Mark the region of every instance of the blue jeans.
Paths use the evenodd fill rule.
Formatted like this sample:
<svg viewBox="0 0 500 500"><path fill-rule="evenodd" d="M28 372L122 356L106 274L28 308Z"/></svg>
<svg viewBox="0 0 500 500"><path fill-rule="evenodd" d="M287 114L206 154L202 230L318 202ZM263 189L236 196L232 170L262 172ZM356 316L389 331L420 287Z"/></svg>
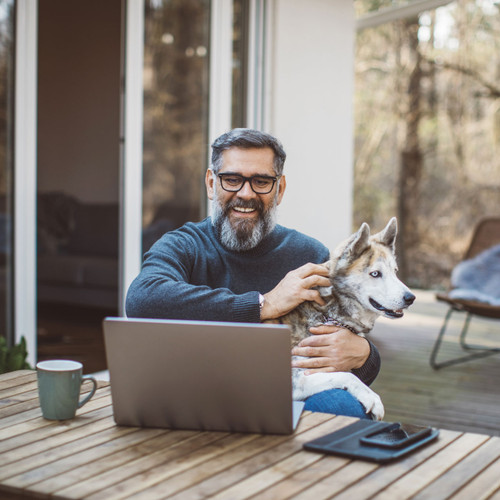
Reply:
<svg viewBox="0 0 500 500"><path fill-rule="evenodd" d="M370 416L365 413L365 410L361 403L353 396L348 392L342 389L331 389L313 395L306 399L304 409L314 412L332 413L332 414L356 417L362 419L370 419Z"/></svg>

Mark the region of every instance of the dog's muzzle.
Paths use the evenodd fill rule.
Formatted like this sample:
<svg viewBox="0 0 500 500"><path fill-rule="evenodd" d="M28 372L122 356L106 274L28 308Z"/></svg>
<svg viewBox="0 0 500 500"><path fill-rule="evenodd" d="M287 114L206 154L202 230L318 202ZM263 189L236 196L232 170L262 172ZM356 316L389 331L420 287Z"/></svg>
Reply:
<svg viewBox="0 0 500 500"><path fill-rule="evenodd" d="M371 305L376 309L382 312L387 316L393 318L401 318L404 314L403 309L391 310L384 307L376 301L371 298L369 300ZM404 307L405 308L409 307L415 300L415 295L410 292L406 292L403 298L405 304Z"/></svg>

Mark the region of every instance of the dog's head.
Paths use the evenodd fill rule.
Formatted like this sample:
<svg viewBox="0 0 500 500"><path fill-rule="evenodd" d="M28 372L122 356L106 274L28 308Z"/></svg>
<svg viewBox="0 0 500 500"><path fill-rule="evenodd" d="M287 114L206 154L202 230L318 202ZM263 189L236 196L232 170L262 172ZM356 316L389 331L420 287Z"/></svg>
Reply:
<svg viewBox="0 0 500 500"><path fill-rule="evenodd" d="M346 295L356 300L368 311L391 318L399 318L403 316L403 310L411 305L416 298L407 287L397 277L397 267L395 255L395 243L397 232L397 218L392 218L384 229L379 233L370 236L370 227L365 222L361 225L360 229L334 251L330 265L330 278L334 286L342 295Z"/></svg>

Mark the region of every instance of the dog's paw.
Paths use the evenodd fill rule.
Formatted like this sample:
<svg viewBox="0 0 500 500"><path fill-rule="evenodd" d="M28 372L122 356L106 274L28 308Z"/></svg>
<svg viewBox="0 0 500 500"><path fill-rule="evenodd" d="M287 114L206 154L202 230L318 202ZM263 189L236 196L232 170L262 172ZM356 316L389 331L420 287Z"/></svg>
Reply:
<svg viewBox="0 0 500 500"><path fill-rule="evenodd" d="M369 389L371 394L358 398L365 409L367 414L371 414L374 420L382 420L385 414L385 410L381 399L378 394Z"/></svg>
<svg viewBox="0 0 500 500"><path fill-rule="evenodd" d="M384 416L385 412L383 404L379 395L372 390L364 384L360 383L353 387L348 387L347 389L363 406L367 414L371 414L374 420L382 420Z"/></svg>
<svg viewBox="0 0 500 500"><path fill-rule="evenodd" d="M292 370L293 376L293 400L304 400L314 394L330 389L342 389L347 391L355 397L364 407L367 414L371 414L375 420L382 420L384 413L384 407L378 394L377 394L352 373L341 372L331 373L318 373L308 376L304 375L304 370L295 368Z"/></svg>
<svg viewBox="0 0 500 500"><path fill-rule="evenodd" d="M354 396L363 406L367 414L371 414L375 420L382 420L384 416L385 412L383 404L379 395L376 393L355 376L352 374L348 374L353 376L350 376L344 388Z"/></svg>

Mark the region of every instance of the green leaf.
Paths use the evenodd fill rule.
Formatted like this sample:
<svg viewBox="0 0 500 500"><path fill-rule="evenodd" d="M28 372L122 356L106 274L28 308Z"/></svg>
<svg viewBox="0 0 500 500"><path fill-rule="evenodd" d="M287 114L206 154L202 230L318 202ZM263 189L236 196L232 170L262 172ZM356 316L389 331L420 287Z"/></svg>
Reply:
<svg viewBox="0 0 500 500"><path fill-rule="evenodd" d="M6 339L4 337L0 337L0 374L12 371L27 369L31 369L31 367L26 360L28 354L27 349L26 340L23 336L18 344L14 345L10 349L7 345Z"/></svg>

